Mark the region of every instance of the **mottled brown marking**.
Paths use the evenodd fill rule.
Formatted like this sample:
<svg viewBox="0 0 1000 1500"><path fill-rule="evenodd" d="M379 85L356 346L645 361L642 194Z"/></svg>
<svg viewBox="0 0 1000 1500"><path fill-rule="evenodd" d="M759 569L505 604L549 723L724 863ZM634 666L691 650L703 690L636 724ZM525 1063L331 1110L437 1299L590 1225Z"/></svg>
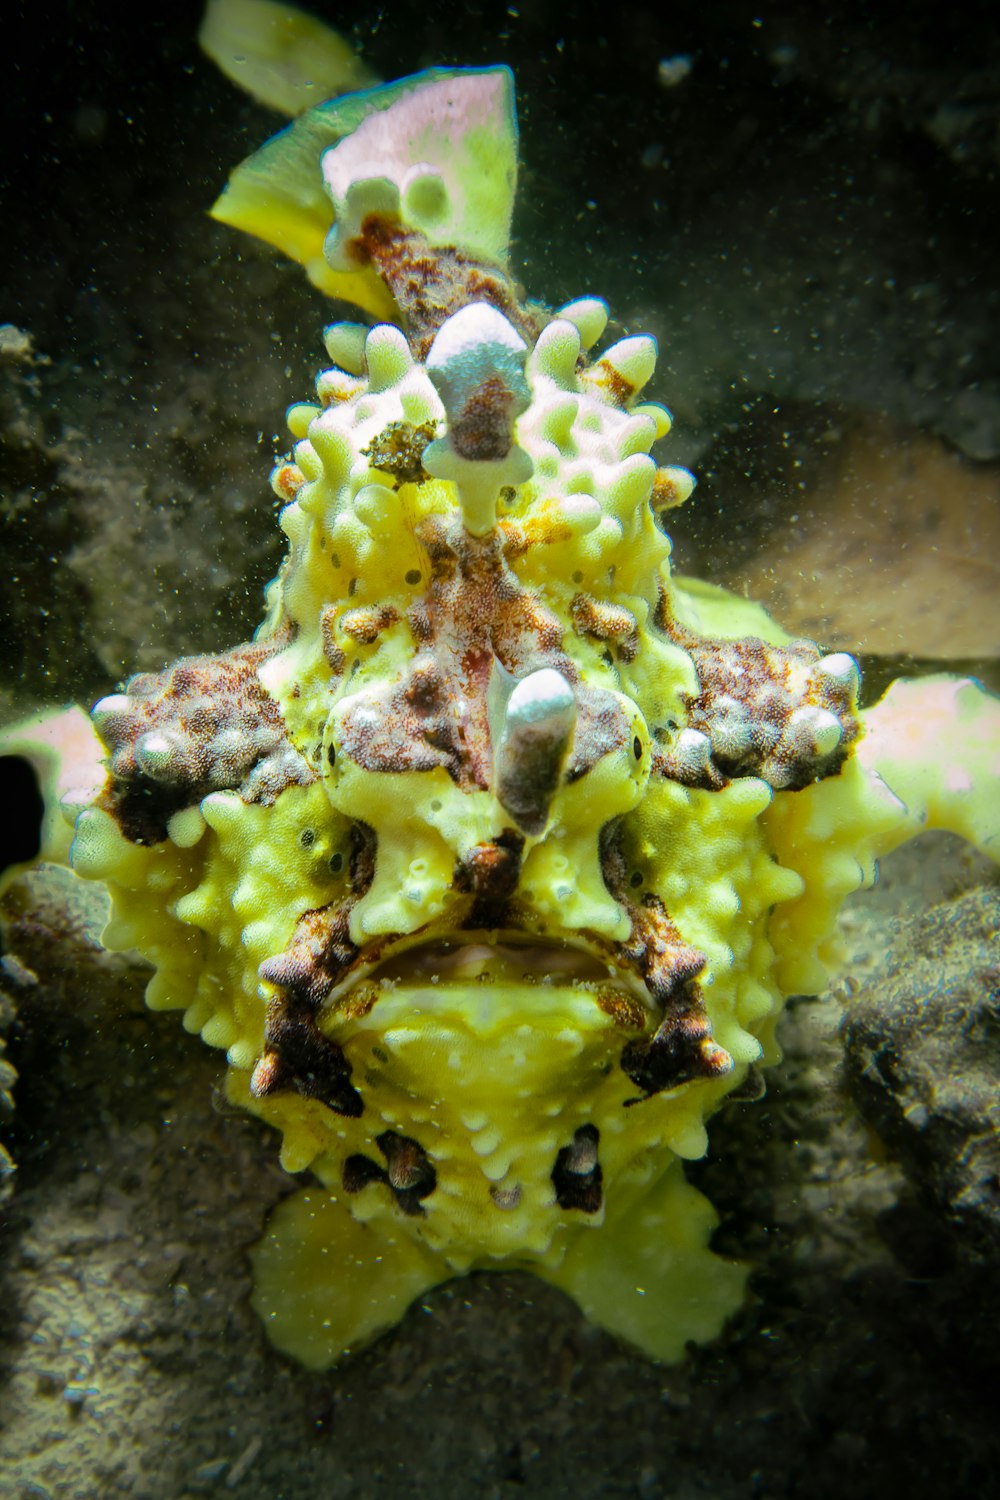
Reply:
<svg viewBox="0 0 1000 1500"><path fill-rule="evenodd" d="M520 873L524 836L513 829L505 829L494 840L477 844L457 864L453 880L454 890L473 895L473 903L463 925L467 928L496 928L506 925L509 903L516 889Z"/></svg>
<svg viewBox="0 0 1000 1500"><path fill-rule="evenodd" d="M551 1176L559 1206L566 1210L596 1213L601 1208L603 1175L598 1156L599 1132L595 1126L587 1124L576 1130L572 1143L559 1151Z"/></svg>
<svg viewBox="0 0 1000 1500"><path fill-rule="evenodd" d="M639 639L636 619L632 612L622 606L599 600L585 593L577 593L571 602L570 610L576 632L582 635L591 635L597 639L615 642L620 658L625 661L634 660L639 648Z"/></svg>
<svg viewBox="0 0 1000 1500"><path fill-rule="evenodd" d="M350 938L349 921L353 906L369 888L374 874L374 836L366 824L353 825L349 896L324 908L308 911L300 919L287 949L261 964L259 977L283 991L269 1003L265 1033L265 1050L254 1071L250 1087L256 1098L290 1088L306 1097L320 1099L337 1113L355 1116L363 1111L360 1097L349 1081L351 1069L338 1045L324 1036L314 1018L331 990L359 963L360 951ZM377 956L378 948L366 951L366 962Z"/></svg>
<svg viewBox="0 0 1000 1500"><path fill-rule="evenodd" d="M627 713L614 693L582 684L578 667L562 648L563 626L558 616L516 578L506 562L503 537L495 532L483 538L471 536L460 522L428 517L417 528L417 537L427 552L431 577L424 595L410 608L407 618L420 647L402 679L367 688L349 699L338 724L338 748L366 769L378 772L424 771L442 767L462 789L487 788L492 784L493 752L488 712L488 693L495 660L517 680L545 666L559 671L576 690L578 712L576 731L565 774L571 781L579 778L603 755L625 743L631 729Z"/></svg>
<svg viewBox="0 0 1000 1500"><path fill-rule="evenodd" d="M634 1039L622 1051L621 1066L626 1075L641 1091L640 1098L625 1101L629 1106L664 1091L673 1089L692 1081L722 1078L732 1071L733 1061L729 1054L713 1040L709 1021L700 994L687 1010L665 1017L649 1043ZM696 985L691 994L698 994Z"/></svg>
<svg viewBox="0 0 1000 1500"><path fill-rule="evenodd" d="M600 1010L612 1020L616 1026L623 1030L633 1031L645 1029L649 1016L648 1008L640 1001L617 986L609 984L596 987L592 991L595 1002Z"/></svg>
<svg viewBox="0 0 1000 1500"><path fill-rule="evenodd" d="M534 316L521 306L514 284L500 268L476 261L457 248L430 246L422 234L374 213L367 216L350 248L359 259L373 264L399 307L414 356L423 362L438 330L453 313L472 302L485 301L502 313L531 346L535 341L541 328Z"/></svg>
<svg viewBox="0 0 1000 1500"><path fill-rule="evenodd" d="M286 785L314 781L314 773L288 742L280 709L262 685L257 670L289 642L289 629L266 640L244 644L218 655L183 658L162 673L134 675L124 687L129 706L102 720L101 734L108 751L109 783L98 803L113 815L126 839L147 846L163 840L172 814L197 803L211 791L238 789L246 801L271 804ZM170 764L154 778L141 770L135 754L141 737L154 732L165 737L174 750Z"/></svg>
<svg viewBox="0 0 1000 1500"><path fill-rule="evenodd" d="M355 900L359 899L369 890L374 879L376 858L376 838L373 828L359 820L351 826L351 848L349 868L349 877L352 896Z"/></svg>
<svg viewBox="0 0 1000 1500"><path fill-rule="evenodd" d="M350 918L354 907L371 886L375 868L375 836L367 825L357 821L352 827L349 872L350 895L325 907L307 911L300 917L287 948L263 962L259 969L260 979L283 990L296 1006L314 1012L323 1004L331 990L341 982L358 961L360 950L350 937Z"/></svg>
<svg viewBox="0 0 1000 1500"><path fill-rule="evenodd" d="M579 687L576 691L578 712L574 741L565 769L565 778L568 784L577 781L603 756L621 748L629 740L631 733L631 717L617 696L610 690Z"/></svg>
<svg viewBox="0 0 1000 1500"><path fill-rule="evenodd" d="M507 457L513 440L512 433L515 414L515 398L507 383L501 376L494 374L483 380L449 422L449 441L455 452L468 461L498 461Z"/></svg>
<svg viewBox="0 0 1000 1500"><path fill-rule="evenodd" d="M350 915L357 898L352 896L326 907L306 912L299 920L289 945L283 952L264 961L260 966L259 973L262 980L282 989L299 1004L315 1011L333 988L355 964L359 951L349 936Z"/></svg>
<svg viewBox="0 0 1000 1500"><path fill-rule="evenodd" d="M549 664L575 680L579 673L562 651L562 625L555 614L517 580L506 564L498 536L471 537L458 520L450 525L432 517L421 524L418 535L429 556L431 579L426 592L409 611L408 620L421 646L402 680L371 688L353 698L339 725L340 746L357 762L372 771L427 770L442 766L463 789L489 786L492 773L492 752L487 710L488 686L495 656L515 677Z"/></svg>
<svg viewBox="0 0 1000 1500"><path fill-rule="evenodd" d="M686 989L707 963L705 955L696 948L685 942L671 920L660 898L648 891L639 905L630 905L632 931L619 950L620 956L630 962L642 978L650 994L659 1006L666 1008L685 998Z"/></svg>
<svg viewBox="0 0 1000 1500"><path fill-rule="evenodd" d="M736 639L701 636L674 618L665 588L661 587L653 625L690 655L699 678L699 693L684 697L689 727L706 735L712 743L712 760L706 769L693 776L674 760L669 746L659 749L654 757L653 772L712 790L725 786L732 777L759 776L775 788L797 790L821 778L837 774L861 729L856 707L848 691L839 684L809 671L821 660L820 650L809 641L794 641L779 647L754 636ZM806 705L826 709L839 719L843 736L837 749L821 760L797 749L786 736L792 714ZM734 751L727 749L720 732L727 719L726 700L734 700L747 715L749 742Z"/></svg>
<svg viewBox="0 0 1000 1500"><path fill-rule="evenodd" d="M624 410L636 394L636 386L625 377L606 359L602 358L589 368L587 373L589 381L602 392L610 403Z"/></svg>
<svg viewBox="0 0 1000 1500"><path fill-rule="evenodd" d="M429 478L422 463L424 451L435 435L436 423L428 422L417 426L407 421L393 421L388 424L363 452L374 468L393 475L396 489L407 483L424 484Z"/></svg>
<svg viewBox="0 0 1000 1500"><path fill-rule="evenodd" d="M385 1170L379 1163L360 1153L352 1153L345 1161L342 1174L342 1186L347 1193L353 1195L361 1191L372 1182L388 1182Z"/></svg>
<svg viewBox="0 0 1000 1500"><path fill-rule="evenodd" d="M535 503L529 515L520 520L504 519L498 523L498 529L503 539L504 555L509 560L515 560L523 556L532 548L570 540L574 533L573 527L556 503L543 501Z"/></svg>
<svg viewBox="0 0 1000 1500"><path fill-rule="evenodd" d="M426 1151L417 1141L387 1129L376 1138L376 1145L386 1161L385 1167L360 1153L351 1154L345 1161L342 1178L344 1190L353 1195L374 1182L380 1182L389 1187L400 1209L409 1216L423 1216L426 1212L422 1203L436 1188L436 1171Z"/></svg>
<svg viewBox="0 0 1000 1500"><path fill-rule="evenodd" d="M357 1020L369 1014L381 997L383 989L374 981L362 981L351 986L339 997L334 1006L338 1019L345 1021Z"/></svg>
<svg viewBox="0 0 1000 1500"><path fill-rule="evenodd" d="M390 604L376 604L349 611L340 617L340 629L358 643L368 645L373 644L383 632L398 621L399 617L398 611Z"/></svg>
<svg viewBox="0 0 1000 1500"><path fill-rule="evenodd" d="M653 511L661 511L673 509L684 503L687 495L680 490L673 470L661 467L655 471L650 500Z"/></svg>
<svg viewBox="0 0 1000 1500"><path fill-rule="evenodd" d="M522 1197L522 1191L520 1185L516 1184L508 1188L494 1183L490 1188L490 1196L495 1206L502 1211L511 1211L519 1207Z"/></svg>
<svg viewBox="0 0 1000 1500"><path fill-rule="evenodd" d="M711 1025L696 978L708 962L704 954L683 939L659 897L648 892L637 905L629 896L627 864L622 853L618 829L610 824L601 835L602 873L610 891L628 910L632 923L629 938L615 948L616 962L628 962L644 983L661 1016L651 1039L637 1038L625 1045L620 1062L624 1072L642 1091L642 1098L695 1079L722 1076L732 1070L732 1057L712 1039Z"/></svg>
<svg viewBox="0 0 1000 1500"><path fill-rule="evenodd" d="M300 468L296 465L289 463L278 466L273 472L271 478L272 489L279 498L287 502L293 501L305 481L305 477Z"/></svg>
<svg viewBox="0 0 1000 1500"><path fill-rule="evenodd" d="M350 1082L351 1069L339 1045L321 1032L309 1010L287 1004L283 998L270 1002L265 1030L265 1049L252 1074L250 1085L251 1093L256 1099L291 1089L304 1098L316 1099L338 1114L356 1119L364 1111L361 1097Z"/></svg>
<svg viewBox="0 0 1000 1500"><path fill-rule="evenodd" d="M334 367L323 371L316 383L317 395L323 408L351 400L366 388L364 380L341 369Z"/></svg>
<svg viewBox="0 0 1000 1500"><path fill-rule="evenodd" d="M321 640L324 656L334 676L339 677L344 671L346 664L345 653L336 641L335 632L339 611L336 605L328 605L323 608L320 619Z"/></svg>

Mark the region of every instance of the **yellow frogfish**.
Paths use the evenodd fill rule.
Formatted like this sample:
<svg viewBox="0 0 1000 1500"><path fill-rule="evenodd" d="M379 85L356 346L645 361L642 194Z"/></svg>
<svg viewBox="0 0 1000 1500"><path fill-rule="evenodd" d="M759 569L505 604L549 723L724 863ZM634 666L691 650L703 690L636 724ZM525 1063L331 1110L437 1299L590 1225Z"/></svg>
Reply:
<svg viewBox="0 0 1000 1500"><path fill-rule="evenodd" d="M951 827L995 855L999 845L1000 704L971 681L898 682L874 710L859 711L856 661L787 635L758 605L672 576L664 517L691 494L692 476L649 456L671 427L666 409L641 399L657 359L654 339L638 334L601 347L609 309L592 295L553 311L524 297L508 265L518 145L512 74L500 68L431 71L311 108L235 172L214 213L297 257L317 285L367 316L330 326L315 397L287 414L294 445L272 475L288 549L253 642L136 677L95 706L90 737L98 784L63 797L74 826L71 866L111 891L110 949L138 949L154 966L148 1005L183 1010L184 1026L227 1054L227 1098L276 1128L284 1167L308 1180L276 1210L254 1255L254 1302L276 1346L322 1369L398 1321L413 1300L444 1279L479 1268L526 1268L566 1291L594 1322L663 1361L716 1334L743 1299L746 1267L712 1253L713 1207L685 1179L684 1164L707 1151L706 1120L776 1054L774 1031L785 995L819 990L838 908L847 894L874 881L876 858L926 826Z"/></svg>

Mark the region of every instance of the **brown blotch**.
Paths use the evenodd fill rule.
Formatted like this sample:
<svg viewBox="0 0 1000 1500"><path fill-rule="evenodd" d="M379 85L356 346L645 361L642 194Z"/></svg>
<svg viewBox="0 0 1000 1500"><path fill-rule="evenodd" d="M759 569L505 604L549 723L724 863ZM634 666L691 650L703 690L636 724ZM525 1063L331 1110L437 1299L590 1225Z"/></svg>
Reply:
<svg viewBox="0 0 1000 1500"><path fill-rule="evenodd" d="M593 1213L600 1209L602 1202L602 1170L598 1157L599 1132L595 1126L586 1124L575 1131L572 1143L559 1151L551 1176L559 1205L562 1209Z"/></svg>
<svg viewBox="0 0 1000 1500"><path fill-rule="evenodd" d="M300 918L287 948L263 962L258 971L262 980L284 990L297 1006L315 1012L323 1003L332 989L343 980L358 961L360 950L350 937L350 917L354 907L371 886L375 867L375 836L369 826L357 821L351 828L351 850L349 871L350 895L325 907L306 911Z"/></svg>
<svg viewBox="0 0 1000 1500"><path fill-rule="evenodd" d="M579 672L562 648L563 627L557 615L520 583L505 562L500 536L470 537L459 520L449 523L432 516L421 523L417 536L427 552L432 577L424 593L408 612L408 621L421 647L400 679L367 689L352 698L337 728L341 749L365 769L381 772L444 769L463 790L489 787L492 774L492 752L488 714L488 690L495 657L514 677L550 665L575 682Z"/></svg>
<svg viewBox="0 0 1000 1500"><path fill-rule="evenodd" d="M660 898L648 891L639 905L630 905L632 931L619 950L620 957L631 963L642 978L652 998L663 1008L673 1004L705 966L707 961L704 954L683 940L670 918Z"/></svg>
<svg viewBox="0 0 1000 1500"><path fill-rule="evenodd" d="M640 1001L618 987L610 984L593 988L594 1000L600 1010L610 1018L621 1030L640 1031L645 1029L649 1016L648 1008Z"/></svg>
<svg viewBox="0 0 1000 1500"><path fill-rule="evenodd" d="M417 426L407 421L393 421L386 426L363 452L374 468L393 475L396 489L407 483L423 484L429 479L422 462L424 451L435 435L436 424L430 421Z"/></svg>
<svg viewBox="0 0 1000 1500"><path fill-rule="evenodd" d="M570 611L577 634L588 634L599 640L607 640L615 643L620 658L627 662L633 660L638 653L639 639L636 618L628 609L595 598L585 593L577 593L571 602Z"/></svg>
<svg viewBox="0 0 1000 1500"><path fill-rule="evenodd" d="M779 647L756 637L730 638L704 637L687 628L673 615L666 589L661 585L652 623L666 638L689 653L700 681L698 694L684 696L688 726L705 734L712 743L712 758L707 768L694 775L672 759L670 749L659 749L654 758L654 773L712 790L725 786L732 777L759 776L776 789L797 790L813 782L838 773L861 730L854 702L842 685L809 672L822 656L817 646L807 641L794 641ZM815 706L832 712L841 723L842 735L838 749L819 760L782 740L794 711L805 706ZM719 732L727 717L725 699L734 700L746 711L750 729L749 742L732 753Z"/></svg>
<svg viewBox="0 0 1000 1500"><path fill-rule="evenodd" d="M632 722L630 714L617 695L610 690L597 688L587 688L580 685L576 690L578 712L574 741L565 770L566 783L571 784L579 779L603 756L621 748L631 737Z"/></svg>
<svg viewBox="0 0 1000 1500"><path fill-rule="evenodd" d="M511 570L505 556L506 538L498 531L484 537L471 537L460 521L431 516L419 523L416 537L427 552L430 582L406 614L419 649L402 675L355 693L340 711L337 747L363 768L375 772L427 771L442 767L461 790L486 789L492 785L493 755L488 707L490 682L496 661L516 680L543 667L555 668L573 687L577 698L577 725L565 772L570 782L585 774L598 759L630 741L631 717L615 693L581 683L579 668L563 648L564 624L535 591L525 587Z"/></svg>
<svg viewBox="0 0 1000 1500"><path fill-rule="evenodd" d="M399 617L398 611L391 605L383 603L354 609L341 616L339 624L342 631L360 644L372 645L383 632L398 621Z"/></svg>
<svg viewBox="0 0 1000 1500"><path fill-rule="evenodd" d="M477 844L457 864L453 880L454 890L472 894L473 900L469 913L463 925L468 928L496 928L505 925L509 903L515 892L520 874L521 858L525 840L522 834L512 829L504 829L494 840Z"/></svg>
<svg viewBox="0 0 1000 1500"><path fill-rule="evenodd" d="M363 1113L361 1096L350 1082L351 1068L338 1044L324 1035L307 1009L290 1005L283 999L275 999L269 1005L265 1033L265 1049L253 1072L250 1083L250 1093L257 1099L290 1089L305 1098L316 1099L338 1114L355 1118Z"/></svg>
<svg viewBox="0 0 1000 1500"><path fill-rule="evenodd" d="M506 381L498 373L485 378L468 397L461 410L449 424L449 440L454 450L463 458L470 461L497 461L506 458L511 449L514 414L514 397Z"/></svg>
<svg viewBox="0 0 1000 1500"><path fill-rule="evenodd" d="M323 608L320 618L321 639L324 656L334 676L342 676L346 665L345 653L337 642L334 634L339 611L336 605L328 605Z"/></svg>
<svg viewBox="0 0 1000 1500"><path fill-rule="evenodd" d="M359 260L373 264L399 307L414 356L422 363L439 328L456 311L472 302L485 301L501 312L529 344L534 344L540 330L539 321L520 304L515 286L501 268L477 261L457 248L430 246L422 234L376 214L367 215L350 247Z"/></svg>
<svg viewBox="0 0 1000 1500"><path fill-rule="evenodd" d="M720 1078L732 1071L733 1061L729 1054L712 1039L710 1024L697 986L692 986L687 1006L665 1017L649 1042L635 1040L627 1044L621 1056L621 1068L642 1092L640 1098L627 1100L626 1105L635 1104L655 1094L695 1080Z"/></svg>
<svg viewBox="0 0 1000 1500"><path fill-rule="evenodd" d="M290 502L295 499L299 490L305 482L305 477L301 469L295 464L287 463L280 466L273 471L271 478L272 489L280 499Z"/></svg>
<svg viewBox="0 0 1000 1500"><path fill-rule="evenodd" d="M284 992L269 1003L265 1030L265 1049L252 1074L251 1091L257 1098L290 1088L307 1098L318 1098L337 1113L355 1117L363 1111L361 1097L350 1083L351 1070L340 1047L321 1031L314 1017L329 993L359 961L360 951L349 936L349 918L354 905L369 888L374 875L375 839L371 829L359 822L353 825L349 876L351 893L345 900L302 914L287 950L261 963L260 977ZM378 948L366 951L366 961L377 956Z"/></svg>
<svg viewBox="0 0 1000 1500"><path fill-rule="evenodd" d="M624 410L636 394L636 387L628 380L611 364L603 357L588 369L588 380L602 392L610 403Z"/></svg>
<svg viewBox="0 0 1000 1500"><path fill-rule="evenodd" d="M655 471L650 500L650 505L655 512L673 509L684 503L687 496L680 491L673 473L669 468L660 467Z"/></svg>
<svg viewBox="0 0 1000 1500"><path fill-rule="evenodd" d="M611 823L601 834L602 873L609 890L628 910L631 920L630 936L614 950L617 963L627 962L643 981L661 1016L651 1039L636 1038L623 1049L621 1065L627 1076L642 1090L642 1099L697 1078L721 1077L733 1069L732 1057L712 1039L711 1023L696 979L707 963L706 956L682 938L660 898L648 892L637 905L629 896L627 864L622 853L618 828Z"/></svg>
<svg viewBox="0 0 1000 1500"><path fill-rule="evenodd" d="M421 1204L436 1188L436 1171L426 1151L417 1141L388 1129L376 1137L376 1145L386 1161L385 1167L361 1153L353 1153L345 1161L342 1177L344 1190L350 1194L357 1193L374 1181L388 1186L401 1210L409 1216L422 1216L427 1212Z"/></svg>
<svg viewBox="0 0 1000 1500"><path fill-rule="evenodd" d="M270 805L287 785L310 783L316 776L288 740L279 706L266 691L258 675L259 667L287 645L292 633L287 629L264 641L246 643L218 655L183 658L161 673L133 675L124 688L128 706L102 724L102 737L108 749L109 783L98 803L113 815L126 839L147 846L163 841L172 814L198 803L213 790L237 789L245 801ZM140 738L151 731L164 735L174 751L170 764L155 778L141 771L136 752Z"/></svg>
<svg viewBox="0 0 1000 1500"><path fill-rule="evenodd" d="M351 985L336 1002L334 1008L339 1019L345 1021L357 1020L369 1014L381 997L382 993L381 987L373 981L363 981Z"/></svg>
<svg viewBox="0 0 1000 1500"><path fill-rule="evenodd" d="M306 912L299 920L289 946L281 953L266 960L260 965L259 974L262 980L284 990L300 1004L316 1010L336 984L346 975L356 962L359 950L349 936L350 913L358 898L351 897L327 907Z"/></svg>

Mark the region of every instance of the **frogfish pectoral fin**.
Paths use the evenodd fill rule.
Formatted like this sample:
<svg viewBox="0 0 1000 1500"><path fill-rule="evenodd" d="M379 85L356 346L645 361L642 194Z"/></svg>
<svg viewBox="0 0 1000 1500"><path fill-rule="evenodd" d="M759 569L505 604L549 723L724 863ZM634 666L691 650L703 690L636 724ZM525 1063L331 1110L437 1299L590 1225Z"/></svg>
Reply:
<svg viewBox="0 0 1000 1500"><path fill-rule="evenodd" d="M718 1335L727 1319L742 1306L749 1267L714 1254L707 1246L718 1219L709 1201L685 1180L680 1163L675 1163L647 1193L617 1220L608 1218L599 1234L581 1235L573 1242L561 1264L553 1270L537 1268L538 1274L570 1295L588 1319L655 1359L670 1363L683 1359L688 1341L704 1342Z"/></svg>
<svg viewBox="0 0 1000 1500"><path fill-rule="evenodd" d="M446 1263L402 1231L396 1238L382 1227L357 1222L338 1197L317 1184L292 1194L273 1212L260 1242L251 1253L254 1270L252 1303L274 1345L310 1369L325 1369L400 1321L412 1302L452 1274Z"/></svg>

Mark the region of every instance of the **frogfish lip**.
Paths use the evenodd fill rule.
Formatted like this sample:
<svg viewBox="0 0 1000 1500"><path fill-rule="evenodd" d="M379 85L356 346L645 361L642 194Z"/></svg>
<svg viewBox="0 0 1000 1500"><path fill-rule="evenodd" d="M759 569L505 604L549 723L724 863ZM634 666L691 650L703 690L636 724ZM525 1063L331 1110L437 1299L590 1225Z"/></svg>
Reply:
<svg viewBox="0 0 1000 1500"><path fill-rule="evenodd" d="M615 990L642 1012L653 1011L652 999L637 974L616 964L609 952L577 935L530 934L518 929L448 931L398 940L365 958L364 953L350 975L331 991L324 1008L337 1009L360 987L446 989L456 986L517 984L561 989L582 988L597 992Z"/></svg>

